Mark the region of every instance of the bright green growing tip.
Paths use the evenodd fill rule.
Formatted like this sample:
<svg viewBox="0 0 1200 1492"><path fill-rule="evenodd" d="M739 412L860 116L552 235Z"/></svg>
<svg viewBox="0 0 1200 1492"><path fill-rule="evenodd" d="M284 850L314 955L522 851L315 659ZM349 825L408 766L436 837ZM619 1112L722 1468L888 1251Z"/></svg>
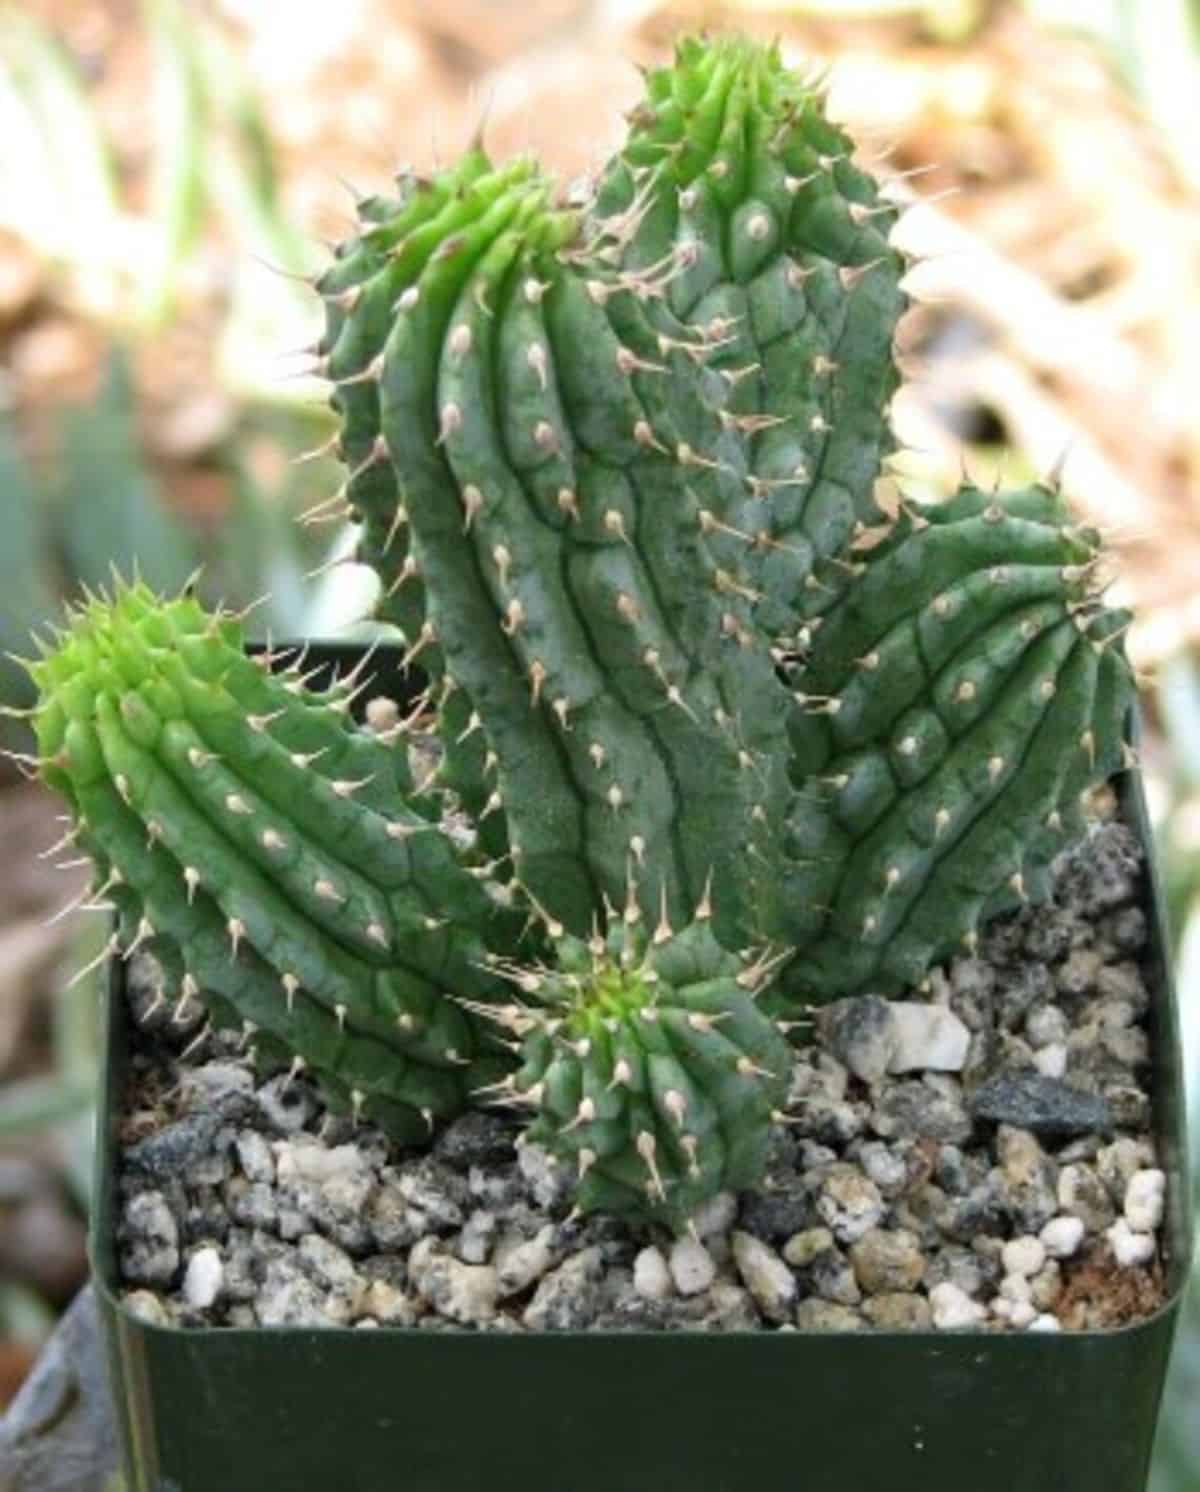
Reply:
<svg viewBox="0 0 1200 1492"><path fill-rule="evenodd" d="M698 919L677 935L665 927L649 937L637 924L617 923L605 938L559 940L551 967L511 971L529 1002L493 1013L523 1038L523 1066L497 1090L503 1100L535 1109L537 1117L527 1132L578 1175L577 1204L584 1211L599 1210L682 1224L697 1206L720 1190L753 1186L764 1167L769 1122L786 1097L791 1067L789 1043L755 1002L770 969L766 960L751 964L721 949L706 919Z"/></svg>

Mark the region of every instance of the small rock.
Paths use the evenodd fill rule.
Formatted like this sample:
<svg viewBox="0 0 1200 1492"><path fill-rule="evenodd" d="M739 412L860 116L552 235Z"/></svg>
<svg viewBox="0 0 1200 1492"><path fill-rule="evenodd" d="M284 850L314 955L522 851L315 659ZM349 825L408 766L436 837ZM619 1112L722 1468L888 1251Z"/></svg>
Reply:
<svg viewBox="0 0 1200 1492"><path fill-rule="evenodd" d="M1007 1274L1027 1278L1035 1275L1042 1269L1046 1259L1046 1246L1039 1238L1028 1235L1024 1235L1012 1239L1005 1243L1002 1252L1003 1266Z"/></svg>
<svg viewBox="0 0 1200 1492"><path fill-rule="evenodd" d="M798 1134L840 1148L845 1146L863 1132L869 1116L868 1105L817 1094L798 1101L794 1108L794 1131Z"/></svg>
<svg viewBox="0 0 1200 1492"><path fill-rule="evenodd" d="M941 1330L953 1330L979 1326L987 1317L987 1310L952 1282L947 1281L936 1285L929 1291L929 1305L933 1327Z"/></svg>
<svg viewBox="0 0 1200 1492"><path fill-rule="evenodd" d="M999 1289L1000 1297L1014 1303L1025 1303L1032 1301L1032 1285L1025 1277L1013 1274L1008 1274L1002 1279Z"/></svg>
<svg viewBox="0 0 1200 1492"><path fill-rule="evenodd" d="M1164 1215L1166 1187L1165 1173L1159 1169L1137 1170L1129 1179L1124 1198L1124 1216L1134 1232L1151 1233L1160 1227Z"/></svg>
<svg viewBox="0 0 1200 1492"><path fill-rule="evenodd" d="M1033 1134L1026 1130L1002 1124L996 1134L996 1151L1000 1164L1000 1179L1004 1196L1013 1213L1017 1216L1022 1231L1036 1232L1057 1212L1057 1168Z"/></svg>
<svg viewBox="0 0 1200 1492"><path fill-rule="evenodd" d="M898 1196L909 1187L911 1179L906 1159L894 1149L880 1141L866 1141L857 1148L855 1158L868 1178L874 1183L883 1197L890 1200Z"/></svg>
<svg viewBox="0 0 1200 1492"><path fill-rule="evenodd" d="M1041 1311L1051 1310L1060 1298L1063 1286L1061 1264L1051 1258L1031 1280L1031 1302Z"/></svg>
<svg viewBox="0 0 1200 1492"><path fill-rule="evenodd" d="M806 1267L818 1256L834 1248L833 1234L827 1228L819 1227L798 1232L788 1239L782 1250L783 1256L788 1264L799 1269Z"/></svg>
<svg viewBox="0 0 1200 1492"><path fill-rule="evenodd" d="M533 1239L498 1248L496 1256L497 1294L502 1299L520 1292L547 1273L555 1261L556 1251L554 1246L555 1228L552 1223L541 1228Z"/></svg>
<svg viewBox="0 0 1200 1492"><path fill-rule="evenodd" d="M864 1323L860 1314L849 1307L809 1297L798 1304L795 1315L796 1324L799 1329L810 1331L860 1331L864 1329Z"/></svg>
<svg viewBox="0 0 1200 1492"><path fill-rule="evenodd" d="M996 981L995 970L985 960L967 957L956 957L950 966L950 1003L971 1031L977 1031L991 1024L991 1010Z"/></svg>
<svg viewBox="0 0 1200 1492"><path fill-rule="evenodd" d="M567 1331L580 1329L590 1324L598 1311L601 1301L600 1281L604 1267L603 1253L599 1247L593 1246L574 1254L541 1280L532 1300L521 1318L526 1329Z"/></svg>
<svg viewBox="0 0 1200 1492"><path fill-rule="evenodd" d="M474 1165L493 1167L514 1160L514 1133L511 1124L499 1117L479 1110L471 1110L457 1118L442 1131L435 1142L433 1153L437 1160L459 1171L467 1171Z"/></svg>
<svg viewBox="0 0 1200 1492"><path fill-rule="evenodd" d="M894 1074L930 1070L959 1073L965 1065L971 1033L961 1019L949 1008L929 1003L896 1001L890 1003L894 1033L893 1046L887 1070Z"/></svg>
<svg viewBox="0 0 1200 1492"><path fill-rule="evenodd" d="M1065 1043L1069 1032L1069 1023L1063 1011L1055 1004L1039 1003L1029 1010L1025 1019L1025 1034L1032 1048L1039 1049L1055 1044Z"/></svg>
<svg viewBox="0 0 1200 1492"><path fill-rule="evenodd" d="M1081 1220L1090 1233L1099 1233L1106 1229L1114 1219L1115 1209L1108 1193L1096 1172L1088 1165L1074 1164L1063 1167L1058 1180L1058 1202L1062 1211Z"/></svg>
<svg viewBox="0 0 1200 1492"><path fill-rule="evenodd" d="M1032 1325L1038 1314L1035 1306L1029 1301L1022 1301L1011 1302L1011 1308L1008 1314L1008 1319L1011 1326L1016 1329L1025 1329Z"/></svg>
<svg viewBox="0 0 1200 1492"><path fill-rule="evenodd" d="M797 1293L795 1277L780 1257L764 1243L750 1234L740 1230L734 1232L732 1237L734 1261L746 1287L765 1316L779 1323L788 1318Z"/></svg>
<svg viewBox="0 0 1200 1492"><path fill-rule="evenodd" d="M466 1265L444 1252L441 1240L425 1236L413 1247L408 1260L409 1277L413 1287L440 1315L463 1324L479 1324L495 1318L498 1293L497 1271L490 1265L476 1266Z"/></svg>
<svg viewBox="0 0 1200 1492"><path fill-rule="evenodd" d="M826 1006L817 1015L818 1032L826 1047L852 1073L862 1081L873 1085L881 1081L888 1070L896 1047L897 1033L891 1002L873 994L836 1001Z"/></svg>
<svg viewBox="0 0 1200 1492"><path fill-rule="evenodd" d="M358 1297L357 1308L363 1317L371 1320L376 1324L382 1324L409 1327L417 1322L419 1314L416 1304L404 1292L385 1280L377 1279L371 1281ZM367 1322L361 1319L357 1324L363 1325Z"/></svg>
<svg viewBox="0 0 1200 1492"><path fill-rule="evenodd" d="M861 1301L862 1293L850 1262L838 1247L834 1246L815 1257L804 1272L807 1283L813 1293L822 1299L838 1304L856 1307Z"/></svg>
<svg viewBox="0 0 1200 1492"><path fill-rule="evenodd" d="M1096 1158L1097 1171L1113 1199L1119 1205L1123 1206L1129 1181L1137 1171L1155 1167L1155 1156L1153 1147L1148 1141L1126 1137L1121 1137L1097 1151Z"/></svg>
<svg viewBox="0 0 1200 1492"><path fill-rule="evenodd" d="M856 1166L840 1163L833 1166L823 1180L816 1204L817 1213L839 1242L851 1244L879 1224L887 1210L876 1186Z"/></svg>
<svg viewBox="0 0 1200 1492"><path fill-rule="evenodd" d="M1067 1072L1069 1059L1069 1050L1065 1043L1055 1042L1041 1048L1033 1055L1034 1066L1041 1076L1055 1080L1062 1079Z"/></svg>
<svg viewBox="0 0 1200 1492"><path fill-rule="evenodd" d="M1118 1001L1129 1009L1135 1019L1145 1014L1150 1004L1150 995L1138 964L1129 960L1120 963L1107 965L1100 970L1097 979L1098 994L1106 1001ZM1144 915L1139 908L1131 908L1120 914L1120 918L1114 920L1114 930L1119 931L1122 919L1132 912L1141 919L1141 931L1144 942Z"/></svg>
<svg viewBox="0 0 1200 1492"><path fill-rule="evenodd" d="M196 1067L181 1066L179 1070L180 1100L185 1109L208 1113L216 1109L224 1116L239 1114L248 1106L253 1088L253 1077L248 1068L235 1062L223 1061L211 1061Z"/></svg>
<svg viewBox="0 0 1200 1492"><path fill-rule="evenodd" d="M672 1278L666 1259L657 1247L651 1246L642 1249L635 1258L633 1276L634 1288L639 1296L646 1300L659 1301L667 1299L672 1295Z"/></svg>
<svg viewBox="0 0 1200 1492"><path fill-rule="evenodd" d="M383 1251L402 1248L416 1241L425 1232L425 1218L410 1208L407 1200L396 1183L385 1180L375 1189L368 1202L365 1219L376 1246Z"/></svg>
<svg viewBox="0 0 1200 1492"><path fill-rule="evenodd" d="M997 991L997 1013L996 1026L1000 1031L1009 1032L1017 1030L1027 1018L1030 1011L1054 1002L1055 990L1051 973L1043 961L1033 963L1021 962L1014 968L1004 968ZM1064 929L1065 938L1069 939L1069 931Z"/></svg>
<svg viewBox="0 0 1200 1492"><path fill-rule="evenodd" d="M930 1139L945 1143L964 1144L970 1139L973 1127L971 1119L964 1106L961 1094L951 1079L938 1084L931 1075L924 1079L899 1082L885 1088L871 1117L872 1127L881 1138Z"/></svg>
<svg viewBox="0 0 1200 1492"><path fill-rule="evenodd" d="M683 1235L673 1243L669 1256L669 1269L676 1288L680 1294L686 1296L695 1295L709 1288L716 1275L715 1265L705 1246L689 1235Z"/></svg>
<svg viewBox="0 0 1200 1492"><path fill-rule="evenodd" d="M697 1234L703 1238L728 1232L736 1221L738 1212L738 1199L732 1192L722 1191L710 1198L695 1210L692 1216L692 1224Z"/></svg>
<svg viewBox="0 0 1200 1492"><path fill-rule="evenodd" d="M276 1176L280 1185L301 1181L310 1181L320 1185L335 1177L362 1172L365 1168L364 1158L355 1145L345 1145L329 1148L313 1140L307 1138L299 1140L286 1140L275 1143Z"/></svg>
<svg viewBox="0 0 1200 1492"><path fill-rule="evenodd" d="M977 1087L969 1100L970 1111L976 1118L1020 1127L1040 1135L1066 1136L1097 1130L1104 1131L1112 1128L1112 1115L1103 1098L1053 1078L1032 1072L1001 1072Z"/></svg>
<svg viewBox="0 0 1200 1492"><path fill-rule="evenodd" d="M717 1279L707 1294L708 1307L697 1323L702 1329L712 1331L745 1331L760 1328L761 1324L753 1299L748 1291L729 1281Z"/></svg>
<svg viewBox="0 0 1200 1492"><path fill-rule="evenodd" d="M1048 1313L1043 1313L1035 1316L1026 1329L1031 1332L1048 1333L1056 1333L1062 1330L1061 1322L1055 1315Z"/></svg>
<svg viewBox="0 0 1200 1492"><path fill-rule="evenodd" d="M964 1294L973 1298L996 1286L1000 1277L1000 1267L994 1259L963 1246L948 1244L937 1251L928 1260L924 1283L929 1295L939 1283L952 1283Z"/></svg>
<svg viewBox="0 0 1200 1492"><path fill-rule="evenodd" d="M272 1187L260 1182L249 1184L244 1177L234 1177L225 1188L225 1199L229 1214L234 1221L246 1226L274 1229L277 1224L278 1211L276 1194Z"/></svg>
<svg viewBox="0 0 1200 1492"><path fill-rule="evenodd" d="M221 1291L224 1269L220 1253L216 1247L208 1245L199 1248L192 1253L187 1262L181 1287L183 1298L187 1305L196 1310L207 1310L213 1306Z"/></svg>
<svg viewBox="0 0 1200 1492"><path fill-rule="evenodd" d="M372 1232L369 1220L369 1205L377 1184L371 1171L364 1169L334 1174L317 1188L309 1188L304 1194L304 1204L315 1228L352 1253L365 1254L371 1250Z"/></svg>
<svg viewBox="0 0 1200 1492"><path fill-rule="evenodd" d="M1156 1247L1152 1234L1134 1231L1125 1217L1121 1217L1106 1230L1105 1234L1118 1265L1126 1268L1148 1263L1155 1257Z"/></svg>
<svg viewBox="0 0 1200 1492"><path fill-rule="evenodd" d="M296 1252L298 1261L316 1282L327 1290L354 1298L360 1290L361 1279L351 1259L342 1249L319 1234L311 1233L300 1238Z"/></svg>
<svg viewBox="0 0 1200 1492"><path fill-rule="evenodd" d="M179 1266L179 1235L175 1218L161 1191L150 1190L133 1196L124 1207L118 1232L120 1247L120 1267L124 1281L137 1284L166 1286L172 1282Z"/></svg>
<svg viewBox="0 0 1200 1492"><path fill-rule="evenodd" d="M893 1293L869 1297L863 1304L863 1313L876 1328L884 1330L915 1330L928 1329L932 1324L932 1315L929 1302L923 1297L915 1294Z"/></svg>
<svg viewBox="0 0 1200 1492"><path fill-rule="evenodd" d="M124 1159L131 1168L160 1181L172 1180L199 1161L208 1160L218 1130L223 1122L220 1114L214 1109L191 1113L125 1148Z"/></svg>
<svg viewBox="0 0 1200 1492"><path fill-rule="evenodd" d="M460 1176L430 1159L424 1159L397 1169L394 1173L400 1194L411 1208L419 1212L426 1225L433 1231L448 1231L461 1227L464 1220L464 1207L467 1201L467 1189Z"/></svg>
<svg viewBox="0 0 1200 1492"><path fill-rule="evenodd" d="M495 1214L481 1209L475 1209L468 1217L462 1229L456 1245L456 1253L465 1263L477 1265L486 1263L490 1256L498 1226Z"/></svg>
<svg viewBox="0 0 1200 1492"><path fill-rule="evenodd" d="M341 1294L328 1295L288 1257L268 1259L263 1286L254 1303L258 1320L265 1326L322 1327L348 1324L351 1315L349 1301Z"/></svg>
<svg viewBox="0 0 1200 1492"><path fill-rule="evenodd" d="M913 1234L903 1230L889 1231L874 1228L851 1246L849 1255L857 1282L867 1294L910 1293L922 1280L926 1267L926 1261Z"/></svg>
<svg viewBox="0 0 1200 1492"><path fill-rule="evenodd" d="M1101 966L1101 958L1095 950L1090 948L1075 948L1069 955L1057 972L1056 983L1059 990L1069 996L1080 996L1094 989Z"/></svg>
<svg viewBox="0 0 1200 1492"><path fill-rule="evenodd" d="M772 1191L760 1190L742 1193L739 1218L743 1228L776 1244L811 1225L815 1221L811 1186L788 1185Z"/></svg>
<svg viewBox="0 0 1200 1492"><path fill-rule="evenodd" d="M554 1211L566 1206L572 1190L573 1178L568 1168L563 1166L542 1146L532 1141L523 1141L517 1148L518 1168L536 1204L546 1211Z"/></svg>
<svg viewBox="0 0 1200 1492"><path fill-rule="evenodd" d="M1053 1219L1044 1226L1039 1235L1040 1239L1052 1259L1065 1259L1074 1256L1082 1242L1087 1230L1082 1218L1074 1216L1061 1216Z"/></svg>
<svg viewBox="0 0 1200 1492"><path fill-rule="evenodd" d="M1101 1094L1112 1117L1113 1127L1145 1131L1151 1124L1151 1109L1149 1095L1145 1090L1132 1083L1106 1083Z"/></svg>
<svg viewBox="0 0 1200 1492"><path fill-rule="evenodd" d="M253 1302L258 1291L257 1261L250 1234L242 1229L231 1229L224 1257L224 1270L223 1291L227 1300L241 1304Z"/></svg>
<svg viewBox="0 0 1200 1492"><path fill-rule="evenodd" d="M1141 1027L1131 1026L1123 1028L1109 1028L1100 1030L1100 1043L1105 1053L1121 1066L1132 1068L1144 1067L1149 1061L1149 1037Z"/></svg>
<svg viewBox="0 0 1200 1492"><path fill-rule="evenodd" d="M972 1166L963 1150L955 1145L940 1145L938 1149L936 1172L937 1183L949 1195L967 1195L975 1183L982 1178L978 1173L978 1167Z"/></svg>
<svg viewBox="0 0 1200 1492"><path fill-rule="evenodd" d="M235 1142L238 1161L243 1174L249 1181L273 1185L275 1178L275 1163L270 1147L262 1135L253 1129L243 1129L238 1132Z"/></svg>

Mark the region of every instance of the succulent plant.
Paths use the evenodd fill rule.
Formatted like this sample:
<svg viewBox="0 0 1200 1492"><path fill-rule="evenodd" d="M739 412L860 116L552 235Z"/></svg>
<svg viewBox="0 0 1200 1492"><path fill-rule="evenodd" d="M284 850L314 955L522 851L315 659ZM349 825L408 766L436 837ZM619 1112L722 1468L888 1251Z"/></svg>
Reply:
<svg viewBox="0 0 1200 1492"><path fill-rule="evenodd" d="M914 983L1000 909L1041 893L1049 859L1082 829L1081 795L1121 765L1131 678L1119 644L1125 618L1102 605L1098 536L1072 523L1054 491L1040 487L1001 496L967 487L945 505L889 515L878 504L904 264L887 243L893 214L808 85L785 69L776 50L737 40L683 42L672 65L651 73L624 146L587 200L563 199L529 160L494 167L477 145L454 167L360 204L360 230L316 284L328 313L319 359L341 418L345 508L382 583L381 610L428 686L407 717L377 698L365 731L351 718L357 677L313 693L302 674L243 656L238 620L133 586L86 605L34 672L41 771L71 802L78 836L121 915L113 951L154 944L183 998L204 998L215 1022L242 1024L264 1063L312 1071L338 1103L411 1139L474 1098L532 1111L530 1133L578 1172L578 1205L681 1221L710 1194L755 1182L787 1080L787 1033L816 999ZM417 782L408 757L414 732L440 738L437 768Z"/></svg>

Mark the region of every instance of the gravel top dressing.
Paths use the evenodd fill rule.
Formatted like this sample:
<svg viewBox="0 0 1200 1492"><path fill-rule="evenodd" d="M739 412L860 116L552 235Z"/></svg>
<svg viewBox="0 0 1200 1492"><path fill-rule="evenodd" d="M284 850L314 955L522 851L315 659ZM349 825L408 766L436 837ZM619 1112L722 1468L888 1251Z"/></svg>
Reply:
<svg viewBox="0 0 1200 1492"><path fill-rule="evenodd" d="M183 1326L404 1326L435 1330L842 1330L915 1328L1054 1331L1118 1326L1153 1312L1165 1299L1158 1240L1165 1185L1151 1135L1149 1003L1141 962L1147 941L1142 849L1104 793L1099 824L1055 869L1053 901L994 921L972 957L958 958L901 1001L849 998L817 1012L813 1044L796 1050L785 1120L774 1127L770 1169L760 1190L714 1197L679 1239L661 1227L571 1215L571 1178L504 1115L472 1111L439 1130L425 1149L397 1148L372 1127L327 1114L307 1080L280 1073L261 1083L231 1035L208 1035L199 1003L173 1011L160 996L161 970L142 952L129 960L127 984L135 1041L121 1134L118 1255L126 1306L146 1321Z"/></svg>

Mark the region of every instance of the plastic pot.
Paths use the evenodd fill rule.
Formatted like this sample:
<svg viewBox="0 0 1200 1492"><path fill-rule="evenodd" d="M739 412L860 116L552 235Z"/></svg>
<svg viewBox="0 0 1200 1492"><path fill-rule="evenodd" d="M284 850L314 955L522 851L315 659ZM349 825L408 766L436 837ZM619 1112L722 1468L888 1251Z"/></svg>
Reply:
<svg viewBox="0 0 1200 1492"><path fill-rule="evenodd" d="M440 1333L403 1329L175 1329L145 1325L119 1304L115 1249L115 1130L126 1073L127 1033L118 962L109 994L109 1037L102 1089L91 1251L131 1492L532 1492L908 1492L1143 1492L1160 1396L1192 1245L1176 1001L1168 964L1158 876L1151 871L1150 960L1156 1137L1169 1180L1165 1229L1168 1302L1151 1318L1121 1329L1055 1335L969 1332L755 1333ZM373 661L375 690L399 699L412 691L393 652L379 650ZM1126 807L1148 846L1149 831L1139 778L1131 772L1121 779ZM362 655L354 649L312 647L308 660L346 667Z"/></svg>

